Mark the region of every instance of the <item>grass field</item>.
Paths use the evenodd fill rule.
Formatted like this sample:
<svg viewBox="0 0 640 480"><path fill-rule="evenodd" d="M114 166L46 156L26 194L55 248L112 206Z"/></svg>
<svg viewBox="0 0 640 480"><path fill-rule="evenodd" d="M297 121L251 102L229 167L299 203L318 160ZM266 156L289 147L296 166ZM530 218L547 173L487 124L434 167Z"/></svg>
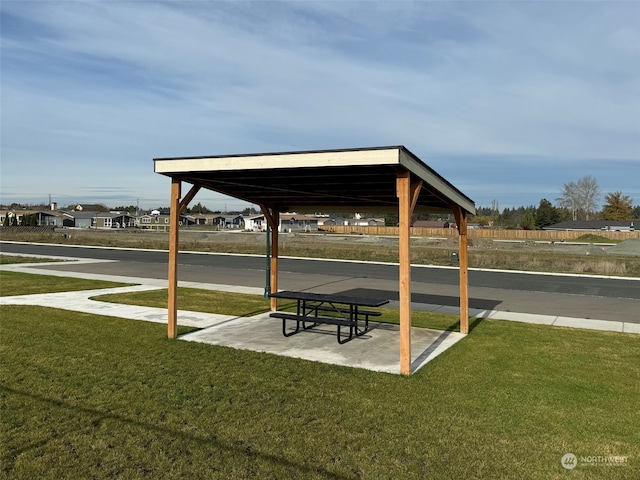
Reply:
<svg viewBox="0 0 640 480"><path fill-rule="evenodd" d="M636 478L640 477L640 417L636 414L640 388L640 336L486 320L478 321L468 337L408 378L196 343L166 340L166 325L89 315L41 307L1 306L0 311L0 432L2 477L13 479L54 478L218 478L222 479L271 478L385 479L460 478L489 479ZM613 455L625 458L625 466L613 467L580 465L569 473L559 462L568 451L580 458ZM15 278L2 277L1 290L10 289ZM193 292L194 303L207 303L200 292ZM217 298L216 304L237 304L236 299ZM37 283L43 292L49 281L41 278Z"/></svg>
<svg viewBox="0 0 640 480"><path fill-rule="evenodd" d="M13 255L0 254L0 265L9 264L29 263L33 263L58 262L63 260L50 258Z"/></svg>
<svg viewBox="0 0 640 480"><path fill-rule="evenodd" d="M504 322L482 321L469 337L408 378L194 343L167 340L164 325L71 313L42 307L2 306L1 327L2 470L6 478L486 478L566 478L559 461L563 454L627 456L627 467L606 467L606 472L577 467L571 477L632 478L640 472L640 420L637 414L637 400L640 396L640 342L637 336L572 330Z"/></svg>
<svg viewBox="0 0 640 480"><path fill-rule="evenodd" d="M18 272L4 271L0 271L0 296L25 295L43 293L49 293L118 287L131 285L131 284L97 280L89 280L78 278L51 276L47 275L29 274Z"/></svg>

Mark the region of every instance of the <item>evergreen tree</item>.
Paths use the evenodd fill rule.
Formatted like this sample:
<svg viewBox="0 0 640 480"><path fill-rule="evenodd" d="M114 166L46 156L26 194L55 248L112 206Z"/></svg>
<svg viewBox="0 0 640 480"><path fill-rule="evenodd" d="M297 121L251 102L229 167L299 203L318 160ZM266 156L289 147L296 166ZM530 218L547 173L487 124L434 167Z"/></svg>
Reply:
<svg viewBox="0 0 640 480"><path fill-rule="evenodd" d="M385 226L397 227L399 224L399 218L397 214L386 214L384 218L385 222Z"/></svg>
<svg viewBox="0 0 640 480"><path fill-rule="evenodd" d="M526 210L520 219L520 225L523 229L528 230L535 230L535 212L532 210Z"/></svg>
<svg viewBox="0 0 640 480"><path fill-rule="evenodd" d="M536 229L541 229L547 226L552 225L560 221L560 215L557 209L546 199L542 199L536 212L535 217L535 225Z"/></svg>
<svg viewBox="0 0 640 480"><path fill-rule="evenodd" d="M612 193L608 193L605 197L605 204L603 210L603 220L630 220L634 218L633 214L634 212L631 197L624 195L619 191Z"/></svg>
<svg viewBox="0 0 640 480"><path fill-rule="evenodd" d="M192 207L189 211L190 213L197 214L206 214L212 212L205 206L203 206L199 201L197 204Z"/></svg>

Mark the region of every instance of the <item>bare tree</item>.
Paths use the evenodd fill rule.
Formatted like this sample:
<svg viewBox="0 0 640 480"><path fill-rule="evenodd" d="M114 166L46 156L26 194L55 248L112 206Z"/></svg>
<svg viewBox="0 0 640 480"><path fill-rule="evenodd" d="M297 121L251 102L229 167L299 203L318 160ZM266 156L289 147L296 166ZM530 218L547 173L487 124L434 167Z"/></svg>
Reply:
<svg viewBox="0 0 640 480"><path fill-rule="evenodd" d="M580 196L578 190L577 184L573 182L570 182L563 185L563 188L560 197L556 199L558 207L568 209L572 214L572 220L577 220L577 214L580 207Z"/></svg>
<svg viewBox="0 0 640 480"><path fill-rule="evenodd" d="M560 197L556 199L559 207L567 209L571 211L573 220L578 220L578 212L584 212L585 219L589 221L590 214L596 210L598 201L600 196L600 190L594 177L590 176L586 176L575 182L571 182L564 184Z"/></svg>
<svg viewBox="0 0 640 480"><path fill-rule="evenodd" d="M586 220L589 220L590 213L596 210L598 205L598 201L600 197L600 190L595 178L589 175L578 180L577 185L583 209L586 215Z"/></svg>

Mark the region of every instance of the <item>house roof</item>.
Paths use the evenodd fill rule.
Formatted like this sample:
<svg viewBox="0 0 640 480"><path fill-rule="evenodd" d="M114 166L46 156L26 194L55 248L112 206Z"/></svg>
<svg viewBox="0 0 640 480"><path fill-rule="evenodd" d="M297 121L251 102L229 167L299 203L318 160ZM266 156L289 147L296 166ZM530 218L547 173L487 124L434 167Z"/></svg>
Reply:
<svg viewBox="0 0 640 480"><path fill-rule="evenodd" d="M51 216L58 217L67 216L71 216L70 214L64 211L60 210L37 210L15 209L10 209L6 210L0 210L0 215L5 215L9 213L16 215L22 215L20 216L38 214Z"/></svg>
<svg viewBox="0 0 640 480"><path fill-rule="evenodd" d="M280 214L280 219L283 221L295 220L300 221L304 220L313 221L318 221L317 217L309 215L300 214L294 213L288 213L286 214Z"/></svg>
<svg viewBox="0 0 640 480"><path fill-rule="evenodd" d="M397 211L398 206L396 180L399 171L408 170L413 180L422 180L423 184L416 206L416 211L425 210L430 211L449 210L456 204L469 213L475 214L474 202L403 146L379 147L336 150L286 152L215 156L171 158L154 158L155 172L259 205L263 205L281 212L294 211L304 213L330 209L334 211L359 209L369 211Z"/></svg>
<svg viewBox="0 0 640 480"><path fill-rule="evenodd" d="M136 216L131 214L127 212L115 213L111 212L89 211L74 211L65 214L76 219L81 219L104 218L115 218L123 216L134 217Z"/></svg>
<svg viewBox="0 0 640 480"><path fill-rule="evenodd" d="M616 227L636 227L640 225L640 220L626 220L622 221L618 220L596 220L582 221L578 220L576 221L566 221L544 227L545 230L600 230L610 228L612 229Z"/></svg>

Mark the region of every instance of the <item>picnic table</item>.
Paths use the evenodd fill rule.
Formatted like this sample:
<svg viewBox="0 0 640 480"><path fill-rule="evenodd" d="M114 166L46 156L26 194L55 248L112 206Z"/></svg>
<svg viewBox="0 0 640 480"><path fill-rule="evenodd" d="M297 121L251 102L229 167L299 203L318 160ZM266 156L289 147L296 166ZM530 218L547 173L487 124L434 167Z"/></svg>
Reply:
<svg viewBox="0 0 640 480"><path fill-rule="evenodd" d="M282 312L271 312L270 317L282 319L282 331L284 336L288 337L301 331L310 329L322 324L336 325L337 329L337 340L339 344L343 344L367 332L369 328L369 317L381 316L381 312L361 308L375 308L386 304L390 301L369 298L335 294L324 294L309 292L283 291L270 294L270 297L282 299L296 300L296 313ZM291 321L295 322L295 329L287 332L287 324ZM348 327L349 331L348 335L343 336L341 331L342 327Z"/></svg>

